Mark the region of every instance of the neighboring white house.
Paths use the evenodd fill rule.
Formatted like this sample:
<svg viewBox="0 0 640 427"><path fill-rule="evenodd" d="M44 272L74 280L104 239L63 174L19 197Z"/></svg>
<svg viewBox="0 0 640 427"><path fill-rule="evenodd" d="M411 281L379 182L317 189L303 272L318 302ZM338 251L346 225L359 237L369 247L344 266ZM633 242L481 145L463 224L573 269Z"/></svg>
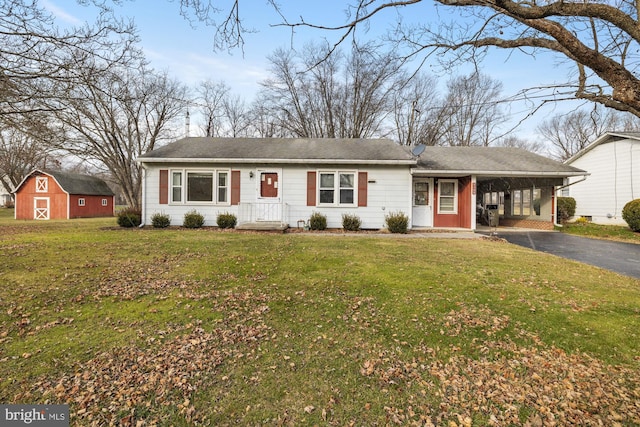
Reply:
<svg viewBox="0 0 640 427"><path fill-rule="evenodd" d="M195 210L205 216L205 226L215 226L218 214L228 212L236 215L239 227L250 228L299 226L308 220L314 211L326 215L328 228L342 228L342 214L359 216L364 229L379 229L385 227L385 217L392 212L402 212L409 217L409 227L476 229L477 204L494 205L504 225L552 229L554 222L554 193L567 177L585 175L583 171L520 149L500 147L422 147L414 152L387 139L255 138L183 138L182 139L142 155L137 160L144 169L142 205L144 224L150 224L155 213L168 214L173 225L182 225L186 211Z"/></svg>
<svg viewBox="0 0 640 427"><path fill-rule="evenodd" d="M574 177L569 178L570 185L563 194L576 199L576 208L575 217L585 217L598 224L627 225L622 216L622 210L626 203L634 199L640 198L640 132L607 132L565 162L565 164L588 171L589 175L586 179Z"/></svg>
<svg viewBox="0 0 640 427"><path fill-rule="evenodd" d="M11 189L9 189L5 188L3 184L0 181L0 207L2 207L6 206L12 202Z"/></svg>

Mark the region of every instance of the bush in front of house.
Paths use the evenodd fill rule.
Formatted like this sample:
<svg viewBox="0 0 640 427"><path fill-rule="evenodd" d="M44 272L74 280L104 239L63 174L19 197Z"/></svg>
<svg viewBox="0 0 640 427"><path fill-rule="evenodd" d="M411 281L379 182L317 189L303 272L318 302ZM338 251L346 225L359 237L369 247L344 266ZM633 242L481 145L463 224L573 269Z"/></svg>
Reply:
<svg viewBox="0 0 640 427"><path fill-rule="evenodd" d="M185 213L184 217L183 226L186 228L201 228L204 223L204 216L195 210L192 210Z"/></svg>
<svg viewBox="0 0 640 427"><path fill-rule="evenodd" d="M385 222L389 231L392 233L397 233L406 234L408 231L409 220L408 216L401 212L392 212L385 216Z"/></svg>
<svg viewBox="0 0 640 427"><path fill-rule="evenodd" d="M557 197L557 207L558 223L565 224L569 219L575 215L576 207L576 202L574 198L570 197Z"/></svg>
<svg viewBox="0 0 640 427"><path fill-rule="evenodd" d="M625 204L625 205L622 211L622 216L631 229L635 232L640 232L640 199L635 199Z"/></svg>
<svg viewBox="0 0 640 427"><path fill-rule="evenodd" d="M141 210L134 208L126 208L118 212L117 220L117 224L122 227L132 228L133 227L138 227L141 223Z"/></svg>
<svg viewBox="0 0 640 427"><path fill-rule="evenodd" d="M347 231L359 231L361 226L361 220L357 215L353 214L342 214L342 221L343 229Z"/></svg>
<svg viewBox="0 0 640 427"><path fill-rule="evenodd" d="M327 227L327 217L324 215L318 212L313 212L309 220L309 228L312 230L325 230Z"/></svg>
<svg viewBox="0 0 640 427"><path fill-rule="evenodd" d="M228 229L233 228L236 226L237 222L237 217L233 214L226 212L224 213L220 213L217 217L216 221L219 228L224 229Z"/></svg>
<svg viewBox="0 0 640 427"><path fill-rule="evenodd" d="M165 228L169 226L171 221L170 217L168 214L160 213L156 213L151 216L151 222L153 227L156 228Z"/></svg>

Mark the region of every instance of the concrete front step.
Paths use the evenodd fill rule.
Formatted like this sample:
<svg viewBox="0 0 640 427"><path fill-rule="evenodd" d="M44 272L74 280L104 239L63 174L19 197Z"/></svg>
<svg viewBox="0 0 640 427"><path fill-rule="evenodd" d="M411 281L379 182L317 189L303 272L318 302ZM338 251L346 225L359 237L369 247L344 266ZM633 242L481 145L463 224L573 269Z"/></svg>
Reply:
<svg viewBox="0 0 640 427"><path fill-rule="evenodd" d="M281 222L275 222L262 221L258 222L249 222L237 225L235 228L238 230L243 230L266 231L283 231L290 227L289 225Z"/></svg>

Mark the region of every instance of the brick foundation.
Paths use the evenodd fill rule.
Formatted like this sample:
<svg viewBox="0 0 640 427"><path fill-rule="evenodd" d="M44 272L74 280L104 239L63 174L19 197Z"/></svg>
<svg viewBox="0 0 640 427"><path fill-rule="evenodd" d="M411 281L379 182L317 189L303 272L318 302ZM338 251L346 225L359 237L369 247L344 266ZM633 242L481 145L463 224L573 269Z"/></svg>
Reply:
<svg viewBox="0 0 640 427"><path fill-rule="evenodd" d="M499 223L500 226L522 228L536 229L543 230L553 230L554 226L552 222L548 221L539 221L524 219L500 218Z"/></svg>

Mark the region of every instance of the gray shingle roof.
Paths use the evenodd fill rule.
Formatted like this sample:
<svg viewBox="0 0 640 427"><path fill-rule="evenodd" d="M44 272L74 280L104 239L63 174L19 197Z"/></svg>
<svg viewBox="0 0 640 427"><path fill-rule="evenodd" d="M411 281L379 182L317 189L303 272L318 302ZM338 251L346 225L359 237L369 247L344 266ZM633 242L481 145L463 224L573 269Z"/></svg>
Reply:
<svg viewBox="0 0 640 427"><path fill-rule="evenodd" d="M110 196L114 195L113 191L108 186L102 179L92 176L59 171L54 171L46 170L41 172L43 172L53 177L57 182L67 193L75 195L87 195Z"/></svg>
<svg viewBox="0 0 640 427"><path fill-rule="evenodd" d="M355 163L378 164L416 164L408 149L399 145L388 139L332 139L310 138L223 138L192 137L182 139L137 157L139 162L186 161L231 162L255 163L264 162L293 163L315 162L320 163Z"/></svg>
<svg viewBox="0 0 640 427"><path fill-rule="evenodd" d="M506 147L452 147L428 146L419 158L416 171L422 171L436 173L462 173L488 176L492 175L503 176L563 176L584 175L585 171L569 166L557 161L527 151L523 149Z"/></svg>

